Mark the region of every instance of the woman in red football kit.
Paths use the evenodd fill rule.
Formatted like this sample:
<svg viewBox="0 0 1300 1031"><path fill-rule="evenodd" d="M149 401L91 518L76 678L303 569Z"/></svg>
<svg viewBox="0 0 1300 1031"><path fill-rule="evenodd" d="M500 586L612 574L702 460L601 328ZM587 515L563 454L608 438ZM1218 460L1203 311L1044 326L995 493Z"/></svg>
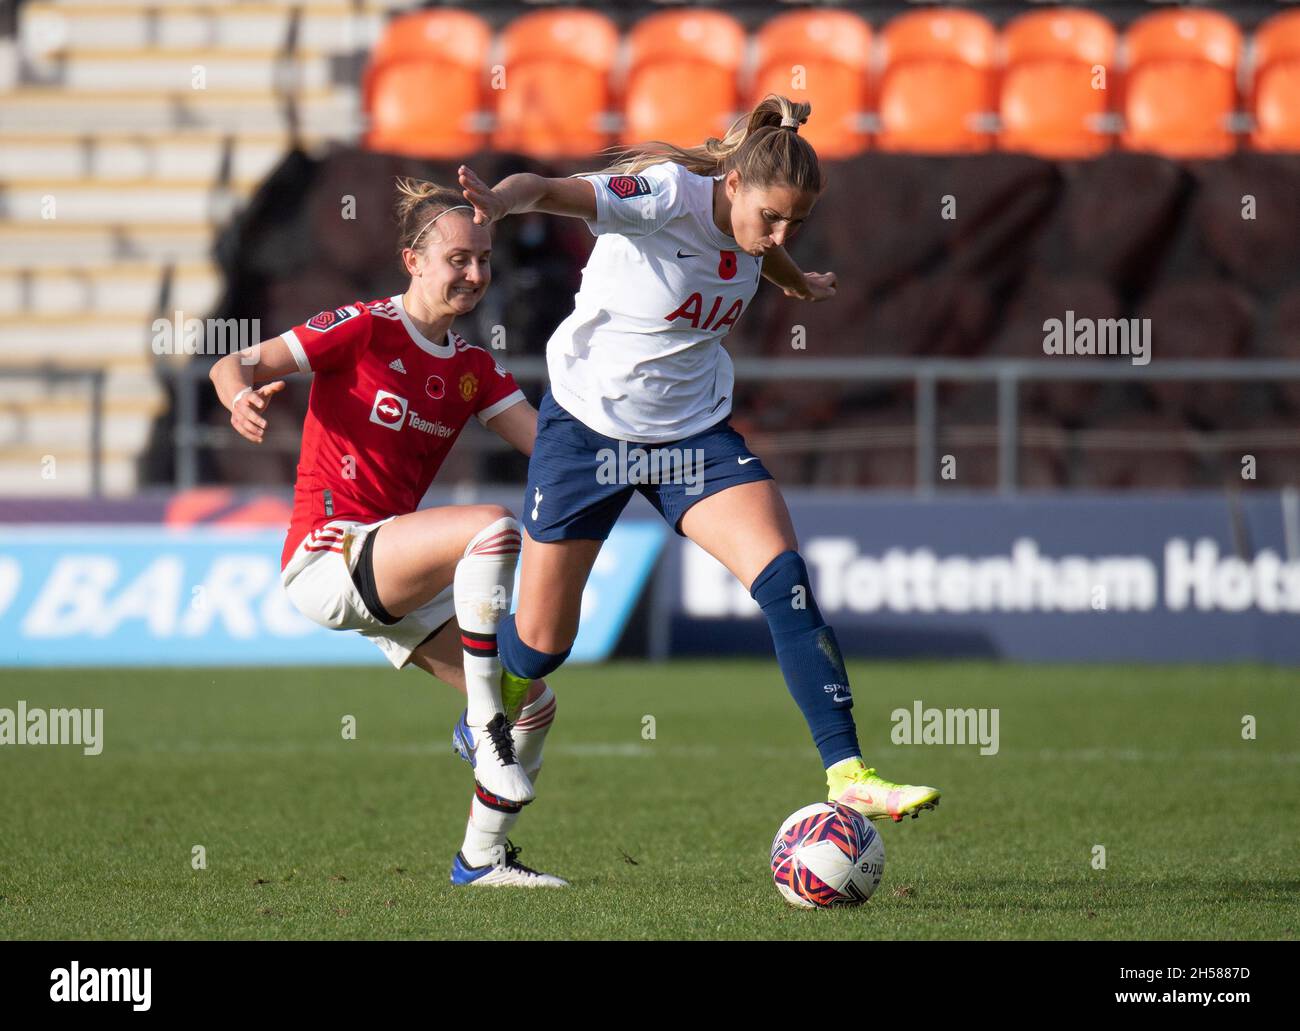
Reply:
<svg viewBox="0 0 1300 1031"><path fill-rule="evenodd" d="M285 333L215 362L210 376L235 430L253 443L263 442L271 399L285 387L282 377L298 372L314 374L295 485L293 514L282 556L282 581L290 598L302 613L328 629L357 631L375 642L394 666L415 665L467 694L467 711L456 732L457 747L474 767L476 788L463 847L453 862L452 883L482 886L565 886L565 881L520 865L506 836L523 805L532 800L544 740L555 713L554 695L541 679L531 684L513 726L503 710L495 627L509 607L520 543L519 525L507 509L492 504L416 509L468 418L474 417L527 456L536 435L536 413L510 376L485 350L468 345L449 328L456 317L472 312L490 284L491 235L457 191L414 180L398 180L401 259L411 278L404 294L323 311Z"/></svg>

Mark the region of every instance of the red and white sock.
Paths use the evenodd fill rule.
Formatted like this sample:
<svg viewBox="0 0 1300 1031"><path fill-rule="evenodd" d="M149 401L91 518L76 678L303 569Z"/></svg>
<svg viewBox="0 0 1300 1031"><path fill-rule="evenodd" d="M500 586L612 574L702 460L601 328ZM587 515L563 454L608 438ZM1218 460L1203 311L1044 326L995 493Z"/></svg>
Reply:
<svg viewBox="0 0 1300 1031"><path fill-rule="evenodd" d="M549 685L533 700L525 704L518 719L512 727L512 736L518 760L531 781L535 782L542 764L542 752L545 739L556 713L556 698Z"/></svg>
<svg viewBox="0 0 1300 1031"><path fill-rule="evenodd" d="M520 528L514 517L503 517L481 530L469 543L455 571L453 589L457 621L461 632L467 699L467 723L481 728L502 710L500 689L501 665L497 648L497 625L508 610L520 548Z"/></svg>

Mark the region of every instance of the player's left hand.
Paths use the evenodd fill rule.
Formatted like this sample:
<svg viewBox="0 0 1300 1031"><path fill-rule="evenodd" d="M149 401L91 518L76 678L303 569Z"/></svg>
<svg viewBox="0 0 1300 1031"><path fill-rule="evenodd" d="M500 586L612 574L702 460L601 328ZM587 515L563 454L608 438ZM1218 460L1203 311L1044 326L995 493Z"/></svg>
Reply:
<svg viewBox="0 0 1300 1031"><path fill-rule="evenodd" d="M474 224L487 226L509 213L509 206L506 200L489 187L468 165L461 165L458 170L458 181L465 199L474 207Z"/></svg>
<svg viewBox="0 0 1300 1031"><path fill-rule="evenodd" d="M834 296L836 292L836 277L834 273L820 273L804 272L805 289L802 293L789 289L783 290L786 296L793 297L814 302L824 300Z"/></svg>

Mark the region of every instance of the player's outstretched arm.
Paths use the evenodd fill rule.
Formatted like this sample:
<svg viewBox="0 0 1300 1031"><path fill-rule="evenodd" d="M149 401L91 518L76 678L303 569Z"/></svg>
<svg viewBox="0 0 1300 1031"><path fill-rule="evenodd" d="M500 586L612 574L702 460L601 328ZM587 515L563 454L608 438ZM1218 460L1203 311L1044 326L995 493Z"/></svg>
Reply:
<svg viewBox="0 0 1300 1031"><path fill-rule="evenodd" d="M782 289L785 295L803 300L818 301L833 297L836 291L836 278L834 273L806 273L801 271L784 247L778 246L768 251L763 260L762 275Z"/></svg>
<svg viewBox="0 0 1300 1031"><path fill-rule="evenodd" d="M597 216L594 188L589 181L578 178L548 178L529 173L517 173L506 177L494 188L489 188L469 166L461 165L458 171L459 184L466 199L475 208L474 223L485 226L510 214L535 211L594 220Z"/></svg>
<svg viewBox="0 0 1300 1031"><path fill-rule="evenodd" d="M536 435L537 413L531 404L526 401L520 401L486 422L486 426L519 451L525 455L531 456Z"/></svg>
<svg viewBox="0 0 1300 1031"><path fill-rule="evenodd" d="M286 386L281 377L298 372L298 365L282 337L276 337L244 350L228 354L212 365L209 375L221 401L231 412L231 426L242 436L255 443L261 443L267 426L265 415L272 397Z"/></svg>

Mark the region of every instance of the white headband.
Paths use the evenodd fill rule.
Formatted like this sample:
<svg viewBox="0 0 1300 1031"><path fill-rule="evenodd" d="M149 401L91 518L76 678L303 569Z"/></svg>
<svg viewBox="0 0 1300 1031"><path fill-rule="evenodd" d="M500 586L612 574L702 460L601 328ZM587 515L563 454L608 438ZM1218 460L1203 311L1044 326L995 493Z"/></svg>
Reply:
<svg viewBox="0 0 1300 1031"><path fill-rule="evenodd" d="M414 250L418 241L425 231L444 215L451 211L462 209L472 209L472 205L457 205L445 209L428 222L417 234L410 246Z"/></svg>

